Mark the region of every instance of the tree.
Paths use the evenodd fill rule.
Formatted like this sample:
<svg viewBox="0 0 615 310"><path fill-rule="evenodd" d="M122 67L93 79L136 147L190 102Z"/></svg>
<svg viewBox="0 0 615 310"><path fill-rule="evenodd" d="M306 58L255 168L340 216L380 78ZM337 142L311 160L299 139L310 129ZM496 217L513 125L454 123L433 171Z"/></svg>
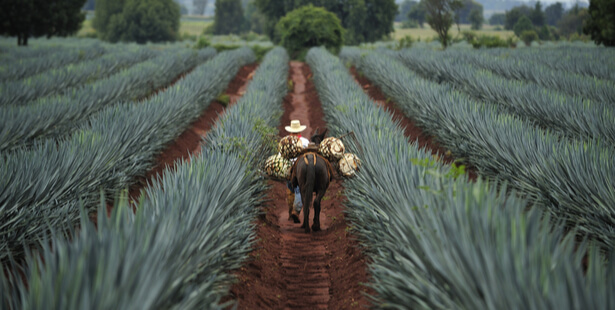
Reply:
<svg viewBox="0 0 615 310"><path fill-rule="evenodd" d="M422 0L424 1L427 14L427 22L430 26L439 36L443 48L447 48L449 39L448 36L448 31L452 25L453 22L454 12L462 3L458 0Z"/></svg>
<svg viewBox="0 0 615 310"><path fill-rule="evenodd" d="M243 3L245 25L244 29L247 31L251 31L259 34L263 33L266 22L266 18L255 5L253 0L249 0Z"/></svg>
<svg viewBox="0 0 615 310"><path fill-rule="evenodd" d="M561 2L556 2L546 7L544 12L545 16L545 20L548 25L553 26L557 25L557 24L562 17L564 12L563 6Z"/></svg>
<svg viewBox="0 0 615 310"><path fill-rule="evenodd" d="M82 8L83 10L92 11L95 9L95 0L87 0L83 8Z"/></svg>
<svg viewBox="0 0 615 310"><path fill-rule="evenodd" d="M586 25L583 29L583 33L590 35L591 39L598 44L603 44L606 46L615 46L615 0L591 0L588 12L589 17L586 21Z"/></svg>
<svg viewBox="0 0 615 310"><path fill-rule="evenodd" d="M28 42L28 38L33 37L48 36L67 36L75 33L80 29L85 16L81 10L85 3L85 0L3 0L2 8L0 11L0 35L17 36L17 42L18 46L25 46Z"/></svg>
<svg viewBox="0 0 615 310"><path fill-rule="evenodd" d="M355 40L352 42L373 42L378 40L394 31L394 27L393 27L395 15L398 9L398 8L394 0L363 0L367 12L364 21L356 20L351 24L345 26L355 34L360 33L359 40Z"/></svg>
<svg viewBox="0 0 615 310"><path fill-rule="evenodd" d="M474 30L478 30L482 28L482 25L484 21L484 18L481 10L477 9L474 9L470 14L469 18L471 23L471 29Z"/></svg>
<svg viewBox="0 0 615 310"><path fill-rule="evenodd" d="M533 30L524 30L519 36L521 39L526 45L526 46L530 46L532 42L538 40L538 34Z"/></svg>
<svg viewBox="0 0 615 310"><path fill-rule="evenodd" d="M489 19L489 24L492 25L504 25L505 23L506 18L506 14L504 13L494 13Z"/></svg>
<svg viewBox="0 0 615 310"><path fill-rule="evenodd" d="M316 7L310 4L299 8L290 12L284 17L280 19L275 28L275 42L285 47L292 58L302 58L309 48L316 46L324 46L331 49L337 54L343 42L343 29L339 18L334 14L325 10L324 8Z"/></svg>
<svg viewBox="0 0 615 310"><path fill-rule="evenodd" d="M107 29L112 16L122 14L123 8L126 0L98 0L95 4L95 15L92 24L93 27L97 32L100 38L104 40L108 40L107 35L108 34Z"/></svg>
<svg viewBox="0 0 615 310"><path fill-rule="evenodd" d="M199 15L204 15L208 2L208 0L193 0L194 14Z"/></svg>
<svg viewBox="0 0 615 310"><path fill-rule="evenodd" d="M573 34L582 34L584 21L589 17L588 10L584 8L581 8L577 5L576 5L568 11L562 18L558 23L558 28L562 36L569 37Z"/></svg>
<svg viewBox="0 0 615 310"><path fill-rule="evenodd" d="M414 6L418 4L418 2L417 1L409 0L404 0L399 6L398 14L396 15L395 20L395 21L400 22L404 21L408 19L408 14L412 8Z"/></svg>
<svg viewBox="0 0 615 310"><path fill-rule="evenodd" d="M528 16L532 22L533 25L537 27L543 26L545 23L545 17L543 12L542 11L542 6L539 0L538 2L536 2L534 10L530 12L529 16Z"/></svg>
<svg viewBox="0 0 615 310"><path fill-rule="evenodd" d="M462 4L462 6L457 10L456 11L456 17L461 24L466 24L471 23L470 16L471 12L476 9L479 10L481 15L483 14L483 6L479 3L473 0L461 0Z"/></svg>
<svg viewBox="0 0 615 310"><path fill-rule="evenodd" d="M215 7L215 13L213 29L213 33L217 35L228 34L238 34L243 31L244 19L243 7L240 0L216 0Z"/></svg>
<svg viewBox="0 0 615 310"><path fill-rule="evenodd" d="M524 6L520 6L512 8L511 10L506 12L505 21L505 29L508 30L512 30L514 26L522 16L529 16L532 11L530 7L523 5Z"/></svg>
<svg viewBox="0 0 615 310"><path fill-rule="evenodd" d="M102 38L111 42L116 42L120 41L129 42L136 42L140 44L144 44L148 42L155 42L172 41L177 38L179 29L180 11L179 5L171 0L126 0L121 12L111 16L105 32L101 34Z"/></svg>
<svg viewBox="0 0 615 310"><path fill-rule="evenodd" d="M346 44L357 44L361 42L372 42L378 40L392 32L394 19L397 13L397 6L394 0L289 0L285 1L275 0L255 0L255 4L266 17L265 32L269 37L273 37L275 26L278 20L289 12L299 7L311 4L317 7L321 7L334 14L340 19L342 26L346 29L345 40Z"/></svg>
<svg viewBox="0 0 615 310"><path fill-rule="evenodd" d="M411 9L408 13L408 19L413 20L415 20L419 25L422 29L426 18L426 11L424 3L421 1L416 5L411 8Z"/></svg>
<svg viewBox="0 0 615 310"><path fill-rule="evenodd" d="M525 31L529 31L534 30L534 26L531 21L527 16L522 16L514 26L513 30L516 36L520 38L522 33Z"/></svg>

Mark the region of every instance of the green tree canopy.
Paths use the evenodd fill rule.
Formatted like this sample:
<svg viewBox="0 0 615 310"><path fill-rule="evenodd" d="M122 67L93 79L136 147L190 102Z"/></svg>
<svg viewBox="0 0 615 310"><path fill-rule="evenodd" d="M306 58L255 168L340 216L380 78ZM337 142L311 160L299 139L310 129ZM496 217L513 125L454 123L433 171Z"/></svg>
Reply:
<svg viewBox="0 0 615 310"><path fill-rule="evenodd" d="M274 41L285 47L292 58L302 58L309 48L317 46L324 46L332 50L336 55L343 42L343 34L344 30L338 17L334 14L327 11L323 8L308 5L299 8L290 12L284 17L280 19L275 28L275 32Z"/></svg>
<svg viewBox="0 0 615 310"><path fill-rule="evenodd" d="M568 11L560 20L558 23L558 27L561 35L566 37L570 37L571 35L575 33L579 35L583 33L583 23L589 18L588 9L582 8L576 5Z"/></svg>
<svg viewBox="0 0 615 310"><path fill-rule="evenodd" d="M217 35L230 34L238 34L243 31L245 23L244 14L242 4L240 0L216 0L215 5L215 15L213 29L213 33Z"/></svg>
<svg viewBox="0 0 615 310"><path fill-rule="evenodd" d="M545 25L545 18L544 13L542 10L542 6L539 0L538 2L536 2L534 10L532 10L528 16L532 22L533 26L539 27Z"/></svg>
<svg viewBox="0 0 615 310"><path fill-rule="evenodd" d="M514 25L515 25L522 16L529 16L533 10L533 9L527 6L523 5L522 6L518 6L513 8L509 11L506 11L505 16L505 23L504 25L506 30L513 30Z"/></svg>
<svg viewBox="0 0 615 310"><path fill-rule="evenodd" d="M125 0L98 0L95 4L95 15L92 22L92 26L97 32L100 38L107 41L107 28L111 19L111 17L117 14L122 14L123 9Z"/></svg>
<svg viewBox="0 0 615 310"><path fill-rule="evenodd" d="M253 0L244 0L243 2L244 14L244 18L246 26L244 27L246 31L251 31L259 34L263 34L265 25L267 21L266 17L264 16L256 6Z"/></svg>
<svg viewBox="0 0 615 310"><path fill-rule="evenodd" d="M322 7L328 11L333 13L340 19L342 26L346 29L345 40L346 44L356 44L362 42L372 42L378 40L392 32L394 19L397 13L397 6L394 0L295 0L291 1L269 0L255 0L255 4L267 18L267 22L265 25L265 32L269 37L274 37L275 26L278 20L289 12L302 6L311 4L317 7Z"/></svg>
<svg viewBox="0 0 615 310"><path fill-rule="evenodd" d="M517 22L514 26L513 29L514 32L517 37L521 37L521 34L525 31L530 31L534 30L534 26L531 21L527 16L522 16Z"/></svg>
<svg viewBox="0 0 615 310"><path fill-rule="evenodd" d="M461 0L462 6L455 12L457 20L462 24L466 24L471 23L470 16L471 12L474 10L479 10L481 15L483 14L483 6L479 3L473 0Z"/></svg>
<svg viewBox="0 0 615 310"><path fill-rule="evenodd" d="M404 0L399 6L398 13L395 18L395 21L400 22L404 21L408 19L408 14L412 8L414 6L418 4L418 2L413 0Z"/></svg>
<svg viewBox="0 0 615 310"><path fill-rule="evenodd" d="M606 46L615 46L615 0L590 0L590 5L588 11L589 16L583 29L584 33L590 35L593 41L594 41L598 44L603 44Z"/></svg>
<svg viewBox="0 0 615 310"><path fill-rule="evenodd" d="M413 6L409 12L408 13L408 19L413 20L417 22L422 29L423 25L426 19L426 12L425 5L422 1L417 4L417 5Z"/></svg>
<svg viewBox="0 0 615 310"><path fill-rule="evenodd" d="M545 20L548 25L552 26L556 26L559 21L562 17L564 13L564 11L563 6L561 2L557 2L550 5L545 8Z"/></svg>
<svg viewBox="0 0 615 310"><path fill-rule="evenodd" d="M471 24L471 29L476 30L477 30L481 29L484 21L482 10L475 8L470 13L469 19Z"/></svg>
<svg viewBox="0 0 615 310"><path fill-rule="evenodd" d="M95 0L87 0L83 8L83 10L87 10L92 11L95 9Z"/></svg>
<svg viewBox="0 0 615 310"><path fill-rule="evenodd" d="M85 15L81 10L84 5L86 0L3 0L0 12L0 35L17 36L17 45L27 45L29 37L52 36L65 36L73 34L79 30L84 19Z"/></svg>
<svg viewBox="0 0 615 310"><path fill-rule="evenodd" d="M427 14L427 22L430 26L439 36L441 44L445 48L447 47L449 42L448 31L452 25L454 20L454 13L462 4L460 0L423 0Z"/></svg>
<svg viewBox="0 0 615 310"><path fill-rule="evenodd" d="M504 25L506 20L506 14L504 13L494 13L489 19L489 24L492 25Z"/></svg>
<svg viewBox="0 0 615 310"><path fill-rule="evenodd" d="M98 30L101 38L113 42L123 41L126 42L135 42L142 44L149 42L155 42L172 41L177 38L179 29L180 9L178 5L172 0L125 0L123 4L120 12L107 16L100 16L99 22L104 18L108 20L108 24L104 27L104 31ZM104 0L97 0L97 8L100 2L107 2ZM95 18L99 17L97 9Z"/></svg>

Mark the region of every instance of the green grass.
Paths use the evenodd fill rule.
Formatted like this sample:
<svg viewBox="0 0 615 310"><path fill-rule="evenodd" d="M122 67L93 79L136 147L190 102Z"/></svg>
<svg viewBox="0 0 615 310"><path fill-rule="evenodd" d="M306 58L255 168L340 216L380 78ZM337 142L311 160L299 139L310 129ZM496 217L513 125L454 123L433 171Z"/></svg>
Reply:
<svg viewBox="0 0 615 310"><path fill-rule="evenodd" d="M92 36L96 33L96 31L92 26L92 19L85 19L83 23L82 28L77 32L77 36L79 37L83 37Z"/></svg>
<svg viewBox="0 0 615 310"><path fill-rule="evenodd" d="M187 20L182 19L180 22L180 27L179 34L181 35L185 34L192 35L201 35L206 27L212 24L214 20L208 19L185 19Z"/></svg>

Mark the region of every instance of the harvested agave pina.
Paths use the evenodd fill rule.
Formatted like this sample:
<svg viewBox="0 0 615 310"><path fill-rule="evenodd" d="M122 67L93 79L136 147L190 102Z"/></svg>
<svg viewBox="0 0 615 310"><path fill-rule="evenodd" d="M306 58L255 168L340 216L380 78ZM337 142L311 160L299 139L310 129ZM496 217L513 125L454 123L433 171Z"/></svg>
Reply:
<svg viewBox="0 0 615 310"><path fill-rule="evenodd" d="M346 177L350 177L354 175L359 169L361 163L358 157L355 155L351 153L345 153L339 161L338 163L338 167L339 171L342 175Z"/></svg>
<svg viewBox="0 0 615 310"><path fill-rule="evenodd" d="M319 145L319 153L325 157L330 161L334 162L340 160L344 154L345 149L344 145L340 139L333 137L328 137L323 140Z"/></svg>
<svg viewBox="0 0 615 310"><path fill-rule="evenodd" d="M283 158L290 159L295 158L299 155L302 150L302 144L300 139L296 136L289 135L282 138L278 144L278 148L279 154L281 154Z"/></svg>
<svg viewBox="0 0 615 310"><path fill-rule="evenodd" d="M270 156L266 161L264 168L266 174L275 178L288 179L290 178L290 171L292 164L289 160L283 157L279 154Z"/></svg>

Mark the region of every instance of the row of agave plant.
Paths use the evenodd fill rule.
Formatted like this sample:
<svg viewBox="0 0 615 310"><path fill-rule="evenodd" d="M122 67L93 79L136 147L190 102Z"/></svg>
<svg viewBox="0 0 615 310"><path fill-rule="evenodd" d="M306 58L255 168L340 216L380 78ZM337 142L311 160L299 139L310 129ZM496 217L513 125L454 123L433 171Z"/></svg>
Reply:
<svg viewBox="0 0 615 310"><path fill-rule="evenodd" d="M255 56L251 49L245 48L218 54L215 58L200 66L171 87L141 102L128 102L108 107L88 120L86 124L66 139L46 139L35 144L32 148L19 150L6 154L0 154L0 228L0 262L6 262L11 255L22 256L25 247L35 246L40 236L50 230L59 232L74 226L79 220L79 206L83 205L89 212L97 207L101 189L111 196L134 183L139 176L143 176L153 164L158 153L190 125L215 97L220 94L242 66L255 61Z"/></svg>
<svg viewBox="0 0 615 310"><path fill-rule="evenodd" d="M490 49L482 51L490 55L514 59L520 61L528 61L542 65L554 70L565 72L570 72L600 79L615 81L615 52L607 48L573 48L571 47L565 48L560 47L556 49L520 49L513 52L509 49L503 48Z"/></svg>
<svg viewBox="0 0 615 310"><path fill-rule="evenodd" d="M589 77L582 75L569 72L565 73L550 68L531 61L524 61L502 57L494 57L485 53L473 53L472 51L454 50L450 50L437 54L444 58L448 58L460 63L468 63L481 68L489 70L505 78L535 83L541 86L574 96L590 99L595 102L608 103L612 104L615 103L615 82L611 80L605 80L593 77ZM430 50L429 53L433 54Z"/></svg>
<svg viewBox="0 0 615 310"><path fill-rule="evenodd" d="M4 82L14 80L26 78L54 68L57 68L87 60L98 58L107 52L107 48L98 42L87 43L78 48L69 49L69 50L64 49L60 52L54 53L48 56L28 58L14 62L8 62L2 63L2 70L0 72L0 82Z"/></svg>
<svg viewBox="0 0 615 310"><path fill-rule="evenodd" d="M541 128L547 129L566 137L582 140L598 139L615 148L615 112L612 104L596 102L551 90L535 84L506 79L487 70L476 68L470 65L457 63L451 59L439 57L439 55L419 53L409 50L397 52L388 50L378 52L388 54L403 63L409 68L424 78L441 83L446 82L476 99L500 106L510 113L517 115ZM341 58L355 60L363 54L359 48L345 47L340 54Z"/></svg>
<svg viewBox="0 0 615 310"><path fill-rule="evenodd" d="M444 165L434 160L430 154L405 138L403 130L390 114L371 100L353 78L340 60L323 49L317 48L309 50L306 59L314 73L313 79L321 99L327 120L335 135L353 131L359 144L350 146L359 150L363 165L357 176L345 182L348 216L370 260L371 284L376 294L373 298L374 307L392 309L567 309L584 308L607 309L615 307L615 300L608 295L615 289L615 265L612 260L605 264L598 250L587 242L576 244L573 234L568 234L562 222L552 223L548 212L528 200L502 182L469 181L459 168ZM585 253L589 253L586 275L581 263Z"/></svg>
<svg viewBox="0 0 615 310"><path fill-rule="evenodd" d="M0 92L2 96L0 100L0 106L9 105L25 105L38 98L62 92L70 92L70 87L74 87L100 79L109 76L123 69L156 56L158 52L148 48L127 46L124 48L116 48L108 50L103 56L95 59L46 71L42 73L23 79L3 82L0 86Z"/></svg>
<svg viewBox="0 0 615 310"><path fill-rule="evenodd" d="M599 139L610 145L615 146L615 107L612 103L598 102L552 90L533 83L506 79L487 70L476 69L470 65L457 63L447 58L438 58L424 54L420 55L409 52L405 52L394 55L402 62L425 78L433 78L437 76L440 81L444 80L477 99L496 104L500 104L513 113L533 122L540 127L550 129L562 135L580 139Z"/></svg>
<svg viewBox="0 0 615 310"><path fill-rule="evenodd" d="M0 67L4 67L8 64L24 63L24 61L49 56L53 54L63 53L73 47L61 44L38 46L34 46L31 44L26 48L19 48L15 47L14 42L9 42L0 38Z"/></svg>
<svg viewBox="0 0 615 310"><path fill-rule="evenodd" d="M530 196L545 207L555 218L568 221L570 225L578 229L580 234L588 236L603 243L607 250L615 246L614 214L615 208L615 168L611 154L613 149L593 140L581 141L570 141L536 127L531 123L501 111L497 106L477 101L447 85L442 85L420 78L395 59L373 54L369 54L359 58L358 68L373 82L380 86L384 93L394 100L405 113L419 124L426 133L435 137L445 147L458 157L463 158L476 167L481 175L508 181L511 185Z"/></svg>
<svg viewBox="0 0 615 310"><path fill-rule="evenodd" d="M238 102L227 109L207 136L200 155L181 162L172 170L166 170L160 180L144 192L134 215L125 199L118 200L109 218L105 215L103 202L98 213L97 228L90 222L85 211L82 212L80 229L70 241L55 234L42 241L40 252L27 255L24 283L15 272L8 278L0 274L0 304L17 309L210 309L222 307L220 300L227 294L232 277L229 271L240 266L250 249L254 239L253 220L258 211L257 205L263 201L266 184L256 168L261 164L259 156L245 156L250 152L257 154L266 147L279 122L279 116L272 112L280 109L282 100L287 90L288 56L281 47L268 52L257 70L244 95Z"/></svg>
<svg viewBox="0 0 615 310"><path fill-rule="evenodd" d="M106 107L125 101L142 99L156 90L169 84L180 75L215 56L217 52L212 47L197 52L189 49L168 49L161 52L158 56L121 71L107 78L101 79L59 96L50 96L42 98L23 106L0 106L0 152L4 152L31 146L35 141L48 138L58 138L66 136L83 125L96 112Z"/></svg>

